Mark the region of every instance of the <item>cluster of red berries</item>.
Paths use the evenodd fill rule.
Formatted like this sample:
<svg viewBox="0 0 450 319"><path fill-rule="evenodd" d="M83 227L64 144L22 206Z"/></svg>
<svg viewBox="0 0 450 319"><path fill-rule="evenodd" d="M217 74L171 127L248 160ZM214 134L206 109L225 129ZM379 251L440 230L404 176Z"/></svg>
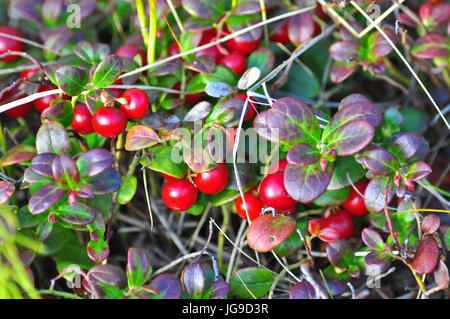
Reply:
<svg viewBox="0 0 450 319"><path fill-rule="evenodd" d="M166 174L161 174L167 181L162 190L162 198L165 204L171 209L177 211L186 211L194 205L197 199L198 191L210 195L218 193L224 189L228 183L229 179L229 171L228 166L224 163L218 163L217 166L210 170L202 173L195 174L193 177L193 183L184 178L179 179Z"/></svg>

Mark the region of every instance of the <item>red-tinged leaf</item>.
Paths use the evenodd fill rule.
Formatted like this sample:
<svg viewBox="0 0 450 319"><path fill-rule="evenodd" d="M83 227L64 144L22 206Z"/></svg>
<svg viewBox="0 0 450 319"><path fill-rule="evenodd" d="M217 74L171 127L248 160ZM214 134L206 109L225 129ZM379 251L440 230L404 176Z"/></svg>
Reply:
<svg viewBox="0 0 450 319"><path fill-rule="evenodd" d="M421 17L422 21L423 20L427 19L429 21L424 21L424 23L427 26L437 27L438 26L442 23L449 20L450 18L450 4L448 3L444 3L437 5L430 8L431 9L427 18ZM421 13L421 11L418 12Z"/></svg>
<svg viewBox="0 0 450 319"><path fill-rule="evenodd" d="M178 299L181 297L183 288L181 283L178 278L171 274L161 274L152 280L150 284L159 290L159 295L153 296L154 299Z"/></svg>
<svg viewBox="0 0 450 319"><path fill-rule="evenodd" d="M72 205L68 204L65 204L57 208L58 217L62 220L68 223L75 225L86 225L91 223L95 220L97 213L95 209L81 202L77 202Z"/></svg>
<svg viewBox="0 0 450 319"><path fill-rule="evenodd" d="M370 36L368 41L369 43L369 49L371 57L374 59L382 58L392 52L393 49L389 43L380 32L373 32ZM396 43L396 39L393 33L388 30L384 30L385 33L394 44Z"/></svg>
<svg viewBox="0 0 450 319"><path fill-rule="evenodd" d="M53 171L52 167L54 159L58 156L57 155L52 153L42 153L33 158L31 162L31 170L40 175L48 177L53 177Z"/></svg>
<svg viewBox="0 0 450 319"><path fill-rule="evenodd" d="M48 222L47 220L43 220L38 226L36 230L36 238L41 241L43 242L47 240L51 234L53 230L53 224Z"/></svg>
<svg viewBox="0 0 450 319"><path fill-rule="evenodd" d="M379 251L384 250L385 246L384 242L382 238L377 231L374 230L370 228L364 228L361 234L361 237L363 241L369 248Z"/></svg>
<svg viewBox="0 0 450 319"><path fill-rule="evenodd" d="M215 68L215 58L209 55L201 55L195 57L190 61L185 63L184 66L187 68L200 73L205 73L210 74L214 72Z"/></svg>
<svg viewBox="0 0 450 319"><path fill-rule="evenodd" d="M411 27L416 27L416 21L412 18L411 17L408 13L404 12L400 12L398 16L398 19L400 23L406 26Z"/></svg>
<svg viewBox="0 0 450 319"><path fill-rule="evenodd" d="M364 120L357 120L355 121L348 122L336 129L329 137L329 144L336 149L337 155L341 156L345 156L352 155L357 153L367 146L372 140L375 135L375 129L368 121Z"/></svg>
<svg viewBox="0 0 450 319"><path fill-rule="evenodd" d="M432 171L430 166L424 162L416 162L409 166L406 175L407 179L413 182L417 181L429 175Z"/></svg>
<svg viewBox="0 0 450 319"><path fill-rule="evenodd" d="M318 299L319 297L316 292L314 288L310 283L305 280L302 281L297 283L293 286L291 288L289 292L289 298L292 299Z"/></svg>
<svg viewBox="0 0 450 319"><path fill-rule="evenodd" d="M80 175L76 164L74 160L70 157L64 154L60 154L53 160L52 167L53 177L58 184L62 186L67 186L71 188L75 187L79 183L80 179Z"/></svg>
<svg viewBox="0 0 450 319"><path fill-rule="evenodd" d="M321 131L316 117L311 108L298 99L290 97L281 98L274 102L271 109L259 113L254 122L254 128L259 135L271 141L276 142L281 141L290 145L295 145L299 143L306 143L315 144L319 143Z"/></svg>
<svg viewBox="0 0 450 319"><path fill-rule="evenodd" d="M38 154L47 153L51 153L60 154L68 152L71 150L71 145L69 137L67 132L63 126L59 122L50 121L43 124L42 125L37 133L36 138L36 148Z"/></svg>
<svg viewBox="0 0 450 319"><path fill-rule="evenodd" d="M314 20L311 12L306 12L293 16L289 19L288 26L288 35L291 42L296 46L300 45L300 44L305 42L313 37L314 33Z"/></svg>
<svg viewBox="0 0 450 319"><path fill-rule="evenodd" d="M37 173L31 169L31 167L25 169L24 176L24 181L27 182L32 183L39 182L45 179L50 180L50 179L44 176Z"/></svg>
<svg viewBox="0 0 450 319"><path fill-rule="evenodd" d="M92 83L100 87L105 87L114 83L122 71L122 60L119 56L115 55L108 55L103 61L99 63L92 76Z"/></svg>
<svg viewBox="0 0 450 319"><path fill-rule="evenodd" d="M136 151L148 148L156 144L161 142L161 140L156 132L152 129L143 125L136 125L128 132L125 146L126 150L131 151Z"/></svg>
<svg viewBox="0 0 450 319"><path fill-rule="evenodd" d="M162 130L170 130L174 129L180 125L180 119L176 115L163 112L159 112L155 113L151 113L145 116L141 121L142 124L153 129L157 131Z"/></svg>
<svg viewBox="0 0 450 319"><path fill-rule="evenodd" d="M388 148L390 152L396 156L399 160L403 161L407 161L413 157L417 153L421 147L423 138L417 134L412 132L401 132L392 136L393 139L391 143Z"/></svg>
<svg viewBox="0 0 450 319"><path fill-rule="evenodd" d="M421 225L423 231L429 234L432 234L438 230L440 226L441 221L439 216L435 214L427 214L422 221Z"/></svg>
<svg viewBox="0 0 450 319"><path fill-rule="evenodd" d="M342 82L355 72L357 70L359 66L357 63L353 62L346 64L340 63L335 61L332 65L330 72L330 78L332 82L337 84Z"/></svg>
<svg viewBox="0 0 450 319"><path fill-rule="evenodd" d="M335 242L339 239L340 235L339 234L335 229L336 228L326 227L321 229L318 235L318 236L322 241L330 243Z"/></svg>
<svg viewBox="0 0 450 319"><path fill-rule="evenodd" d="M249 246L253 249L259 252L267 252L280 244L291 235L291 233L295 230L296 224L294 220L287 216L280 215L274 216L268 213L267 215L261 216L255 219L250 226L247 235Z"/></svg>
<svg viewBox="0 0 450 319"><path fill-rule="evenodd" d="M87 253L90 259L94 261L95 262L100 262L104 261L108 257L110 253L109 246L107 242L103 240L95 241L92 240L88 242L87 249Z"/></svg>
<svg viewBox="0 0 450 319"><path fill-rule="evenodd" d="M387 198L386 203L389 204L393 197L395 193L395 187L394 183L389 181L391 180L387 177L381 176L377 176L370 181L365 191L364 198L365 205L368 210L377 213L383 210L385 206L385 188L388 184Z"/></svg>
<svg viewBox="0 0 450 319"><path fill-rule="evenodd" d="M174 59L176 60L169 61L163 64L152 69L151 70L151 75L154 76L161 76L175 73L176 72L181 69L182 65L182 62L178 59Z"/></svg>
<svg viewBox="0 0 450 319"><path fill-rule="evenodd" d="M342 26L339 29L339 33L342 39L345 40L353 40L357 39L355 37L346 27ZM349 20L348 22L351 27L357 32L359 33L364 30L364 26L359 22L354 20Z"/></svg>
<svg viewBox="0 0 450 319"><path fill-rule="evenodd" d="M102 173L111 167L113 163L113 159L111 153L104 149L93 149L87 152L83 153L76 158L76 164L80 173L81 177L91 177L96 176Z"/></svg>
<svg viewBox="0 0 450 319"><path fill-rule="evenodd" d="M291 148L287 154L286 158L289 163L295 165L306 165L313 164L320 160L321 155L318 149L315 148L309 144L305 143L300 143Z"/></svg>
<svg viewBox="0 0 450 319"><path fill-rule="evenodd" d="M56 80L58 84L59 88L61 88L67 95L72 96L76 96L80 95L83 91L87 83L89 83L89 77L86 71L82 69L76 67L70 66L63 66L58 69L55 74Z"/></svg>
<svg viewBox="0 0 450 319"><path fill-rule="evenodd" d="M376 147L371 149L370 149L364 153L363 158L363 162L366 167L372 172L377 175L381 175L388 176L394 174L399 168L399 164L396 158L393 154L386 150L380 147Z"/></svg>
<svg viewBox="0 0 450 319"><path fill-rule="evenodd" d="M347 63L351 61L353 58L357 58L358 56L360 47L358 43L351 41L339 41L330 46L330 57L338 61L343 63Z"/></svg>
<svg viewBox="0 0 450 319"><path fill-rule="evenodd" d="M55 203L59 201L66 191L57 187L59 186L55 183L51 183L44 186L34 193L29 202L29 209L32 214L39 214L44 212L54 205Z"/></svg>
<svg viewBox="0 0 450 319"><path fill-rule="evenodd" d="M411 50L412 55L418 58L426 59L430 59L438 57L445 57L450 55L450 50L449 41L448 37L438 34L428 34L416 40Z"/></svg>
<svg viewBox="0 0 450 319"><path fill-rule="evenodd" d="M214 282L209 286L210 294L210 299L220 299L224 297L228 294L230 290L230 286L227 282L220 280Z"/></svg>
<svg viewBox="0 0 450 319"><path fill-rule="evenodd" d="M183 121L193 122L205 119L211 112L213 108L211 103L204 101L202 101L194 106L186 115Z"/></svg>
<svg viewBox="0 0 450 319"><path fill-rule="evenodd" d="M150 262L150 259L146 251L140 248L130 248L128 251L128 261L126 270L128 282L128 286L131 288L141 286L145 284L151 275L152 269Z"/></svg>
<svg viewBox="0 0 450 319"><path fill-rule="evenodd" d="M372 62L367 64L367 68L368 68L370 72L380 74L385 73L386 69L386 65L384 61L382 60L374 62Z"/></svg>
<svg viewBox="0 0 450 319"><path fill-rule="evenodd" d="M419 245L411 265L415 271L421 274L428 274L434 271L435 268L439 259L439 248L437 243L435 239L431 237L425 237L420 240Z"/></svg>
<svg viewBox="0 0 450 319"><path fill-rule="evenodd" d="M103 195L110 194L118 190L122 183L122 178L114 169L110 168L99 174L86 180L89 187L93 190L96 195Z"/></svg>
<svg viewBox="0 0 450 319"><path fill-rule="evenodd" d="M126 287L127 283L125 272L118 266L106 264L96 265L88 272L87 277L89 284L90 288L94 289L101 298L106 294L102 290L99 284L104 284L110 286L116 287L120 289L124 289Z"/></svg>
<svg viewBox="0 0 450 319"><path fill-rule="evenodd" d="M230 32L236 32L247 27L255 24L260 22L260 18L259 15L242 15L244 16L231 15L227 20L226 25ZM243 42L252 42L261 39L263 31L263 27L258 27L236 37L236 41Z"/></svg>
<svg viewBox="0 0 450 319"><path fill-rule="evenodd" d="M441 286L445 289L448 287L450 279L448 269L444 261L440 260L439 261L434 271L434 279L437 286Z"/></svg>
<svg viewBox="0 0 450 319"><path fill-rule="evenodd" d="M93 190L88 186L81 186L79 190L76 193L77 196L83 198L93 198L95 195Z"/></svg>
<svg viewBox="0 0 450 319"><path fill-rule="evenodd" d="M351 254L351 248L346 240L337 240L339 241L331 242L327 244L326 249L327 257L330 263L336 267L341 268L347 268L345 257L350 252Z"/></svg>
<svg viewBox="0 0 450 319"><path fill-rule="evenodd" d="M36 148L32 146L28 145L19 145L9 149L0 160L0 167L4 167L32 160L36 155Z"/></svg>
<svg viewBox="0 0 450 319"><path fill-rule="evenodd" d="M320 232L320 225L319 221L315 219L311 219L308 224L308 230L310 234L314 236L318 236Z"/></svg>
<svg viewBox="0 0 450 319"><path fill-rule="evenodd" d="M294 199L303 203L310 203L319 197L326 189L331 179L333 167L330 163L326 170L322 170L320 163L318 162L311 165L296 165L288 164L285 171L284 180L285 187L290 196Z"/></svg>
<svg viewBox="0 0 450 319"><path fill-rule="evenodd" d="M375 251L371 251L366 255L364 260L365 266L366 267L365 274L368 276L376 276L385 272L389 269L390 263L389 259L381 255L377 252Z"/></svg>
<svg viewBox="0 0 450 319"><path fill-rule="evenodd" d="M0 181L0 205L6 203L10 198L14 192L15 191L15 187L14 184L4 181Z"/></svg>
<svg viewBox="0 0 450 319"><path fill-rule="evenodd" d="M217 18L223 14L224 10L224 5L222 1L213 2L205 0L181 0L184 9L191 15L198 18L208 19Z"/></svg>
<svg viewBox="0 0 450 319"><path fill-rule="evenodd" d="M181 280L185 289L189 296L194 297L198 297L202 295L205 289L206 279L205 272L201 264L197 263L191 263L184 268L181 275Z"/></svg>

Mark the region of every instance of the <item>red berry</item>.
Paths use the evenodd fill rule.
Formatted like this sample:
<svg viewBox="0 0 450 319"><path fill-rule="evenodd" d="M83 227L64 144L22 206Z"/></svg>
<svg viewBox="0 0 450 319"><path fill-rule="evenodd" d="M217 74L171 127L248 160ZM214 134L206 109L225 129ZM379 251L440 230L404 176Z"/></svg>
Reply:
<svg viewBox="0 0 450 319"><path fill-rule="evenodd" d="M169 46L168 51L169 56L173 56L176 55L180 53L179 48L176 42L173 43Z"/></svg>
<svg viewBox="0 0 450 319"><path fill-rule="evenodd" d="M127 126L127 115L123 110L116 108L104 107L100 107L96 112L93 117L92 125L95 131L102 136L109 138L115 137L119 135L124 132Z"/></svg>
<svg viewBox="0 0 450 319"><path fill-rule="evenodd" d="M202 38L200 42L200 45L204 45L212 41L212 39L216 37L217 36L217 32L213 27L212 29L208 29L203 31L202 34Z"/></svg>
<svg viewBox="0 0 450 319"><path fill-rule="evenodd" d="M278 173L268 175L261 183L260 192L260 197L263 203L266 207L270 207L274 208L277 212L281 212L289 209L294 206L296 202L288 193L285 188L284 183L284 172L276 172Z"/></svg>
<svg viewBox="0 0 450 319"><path fill-rule="evenodd" d="M278 42L282 44L286 44L290 43L290 40L288 34L288 23L285 23L283 26L270 37L270 40L274 42Z"/></svg>
<svg viewBox="0 0 450 319"><path fill-rule="evenodd" d="M25 70L20 73L20 77L24 79L29 79L33 77L34 75L39 73L40 71L40 69L27 69L29 70Z"/></svg>
<svg viewBox="0 0 450 319"><path fill-rule="evenodd" d="M250 54L257 49L260 43L261 39L253 40L255 41L246 42L241 40L237 37L236 37L226 41L226 43L228 47L231 51L238 51L245 55L249 55Z"/></svg>
<svg viewBox="0 0 450 319"><path fill-rule="evenodd" d="M134 119L140 119L146 115L149 109L149 104L150 104L148 96L144 91L136 88L126 90L122 95L122 98L125 98L127 100L127 104L121 104L121 109L126 113L129 118Z"/></svg>
<svg viewBox="0 0 450 319"><path fill-rule="evenodd" d="M246 58L243 54L238 51L233 51L228 55L224 56L220 59L218 63L219 65L223 65L233 70L238 75L240 75L245 71L247 62Z"/></svg>
<svg viewBox="0 0 450 319"><path fill-rule="evenodd" d="M347 239L351 237L353 233L354 225L353 220L350 214L344 210L338 210L325 217L326 216L321 217L320 222L319 220L320 225L320 229L328 228L333 228L339 235L339 239Z"/></svg>
<svg viewBox="0 0 450 319"><path fill-rule="evenodd" d="M260 214L262 209L263 209L263 205L261 201L256 197L248 193L247 192L244 196L245 201L249 216L250 220L252 221L257 218ZM235 204L236 210L239 216L245 220L247 220L247 217L244 205L244 201L243 201L241 196L240 196L236 199Z"/></svg>
<svg viewBox="0 0 450 319"><path fill-rule="evenodd" d="M273 164L269 169L269 174L273 174L277 172L284 172L288 163L286 159L280 159L280 160Z"/></svg>
<svg viewBox="0 0 450 319"><path fill-rule="evenodd" d="M220 52L217 47L218 46L211 46L213 47L209 47L197 52L196 55L196 56L200 56L207 55L212 56L215 60L216 63L219 63L218 62L223 55Z"/></svg>
<svg viewBox="0 0 450 319"><path fill-rule="evenodd" d="M229 171L227 165L224 163L218 163L218 165L213 169L203 173L198 173L193 179L195 184L200 191L207 194L215 194L221 191L225 188L228 183L229 177Z"/></svg>
<svg viewBox="0 0 450 319"><path fill-rule="evenodd" d="M364 202L364 198L357 193L352 187L348 198L342 205L345 210L350 214L354 216L363 216L368 214L369 213L366 207ZM362 181L361 181L356 183L355 182L355 186L359 191L360 193L364 194L365 190L368 184Z"/></svg>
<svg viewBox="0 0 450 319"><path fill-rule="evenodd" d="M32 109L32 105L31 103L27 103L13 108L6 111L5 112L8 116L15 117L23 117L27 115L31 110ZM7 103L26 97L24 96L18 96L18 92L16 88L14 88L4 94L1 101L3 105L3 102Z"/></svg>
<svg viewBox="0 0 450 319"><path fill-rule="evenodd" d="M33 103L36 109L41 113L50 106L51 101L58 96L55 94L53 94L34 100ZM51 90L55 89L53 87L46 85L41 85L38 90L38 92L42 92Z"/></svg>
<svg viewBox="0 0 450 319"><path fill-rule="evenodd" d="M197 199L198 192L194 185L188 181L184 179L177 179L175 180L169 180L164 186L162 190L162 198L165 204L171 209L177 211L183 211L187 210L192 207L195 203Z"/></svg>
<svg viewBox="0 0 450 319"><path fill-rule="evenodd" d="M5 37L0 36L0 54L4 54L5 53L9 50L14 51L23 51L24 49L24 43L20 41ZM3 33L18 37L22 37L21 33L16 29L12 27L8 26L0 26L0 33ZM3 57L1 60L5 62L12 62L18 59L20 57L11 55L9 56Z"/></svg>
<svg viewBox="0 0 450 319"><path fill-rule="evenodd" d="M147 62L146 55L146 51L141 47L135 44L126 44L122 46L116 51L116 55L134 60L135 56L140 55L143 64L144 66Z"/></svg>
<svg viewBox="0 0 450 319"><path fill-rule="evenodd" d="M323 21L326 21L327 17L327 15L323 10L322 6L319 4L318 3L314 11L314 12L317 17Z"/></svg>
<svg viewBox="0 0 450 319"><path fill-rule="evenodd" d="M247 113L245 114L244 121L248 121L251 120L255 116L257 109L256 105L253 102L252 104L252 100L250 97L247 109ZM244 100L248 99L247 98L247 95L248 94L242 93L235 96Z"/></svg>
<svg viewBox="0 0 450 319"><path fill-rule="evenodd" d="M93 117L90 111L85 104L77 104L74 108L74 118L71 125L74 130L79 134L83 134L86 135L90 134L94 132L93 123L92 124Z"/></svg>

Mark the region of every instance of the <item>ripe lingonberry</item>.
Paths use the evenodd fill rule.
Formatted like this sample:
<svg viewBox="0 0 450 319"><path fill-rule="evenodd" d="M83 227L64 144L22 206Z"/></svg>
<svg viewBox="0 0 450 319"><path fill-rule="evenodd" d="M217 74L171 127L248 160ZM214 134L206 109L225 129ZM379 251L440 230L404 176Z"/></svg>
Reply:
<svg viewBox="0 0 450 319"><path fill-rule="evenodd" d="M92 122L94 130L99 134L105 137L110 138L115 137L119 135L124 132L127 126L127 115L123 110L116 108L105 107L101 107L94 114Z"/></svg>
<svg viewBox="0 0 450 319"><path fill-rule="evenodd" d="M41 113L50 106L51 101L58 96L54 94L53 94L35 100L34 99L33 104L37 110ZM51 90L55 89L53 87L46 85L40 85L38 92L42 92Z"/></svg>
<svg viewBox="0 0 450 319"><path fill-rule="evenodd" d="M351 237L353 233L354 225L353 220L350 214L344 210L337 210L337 211L330 213L329 216L322 216L319 222L320 226L320 229L328 228L333 228L339 235L339 239L347 239Z"/></svg>
<svg viewBox="0 0 450 319"><path fill-rule="evenodd" d="M263 207L263 205L259 198L256 197L249 193L245 193L247 194L244 194L245 204L246 205L250 220L252 221L257 218L260 214ZM236 199L235 203L235 207L237 212L239 216L245 220L247 220L247 216L244 205L244 201L243 201L241 196L240 196Z"/></svg>
<svg viewBox="0 0 450 319"><path fill-rule="evenodd" d="M83 134L86 135L90 134L94 132L93 123L92 124L93 117L91 113L85 104L77 104L74 108L74 118L71 125L74 130L79 134Z"/></svg>
<svg viewBox="0 0 450 319"><path fill-rule="evenodd" d="M126 44L122 46L116 51L116 55L134 60L135 56L139 55L144 66L147 62L146 55L146 51L141 47L135 44Z"/></svg>
<svg viewBox="0 0 450 319"><path fill-rule="evenodd" d="M368 214L369 213L366 207L364 202L364 198L360 195L352 187L348 198L342 205L343 208L350 214L354 216L363 216ZM355 187L358 189L361 194L364 194L365 190L367 186L367 183L363 181L358 181L360 182L355 183Z"/></svg>
<svg viewBox="0 0 450 319"><path fill-rule="evenodd" d="M2 36L0 36L0 55L5 53L9 50L14 51L24 51L24 43L20 41ZM16 29L12 27L5 25L7 26L0 26L0 33L8 34L14 36L18 37L22 37L21 33ZM10 55L0 59L5 62L11 62L16 61L20 56Z"/></svg>
<svg viewBox="0 0 450 319"><path fill-rule="evenodd" d="M290 40L288 34L288 23L285 23L282 27L277 30L270 38L270 40L274 42L278 42L282 44L286 44L290 43Z"/></svg>
<svg viewBox="0 0 450 319"><path fill-rule="evenodd" d="M219 65L223 65L231 69L238 75L240 75L245 71L247 62L246 58L241 52L237 51L233 51L228 55L222 57L218 62Z"/></svg>
<svg viewBox="0 0 450 319"><path fill-rule="evenodd" d="M288 193L285 188L284 183L284 172L277 172L269 175L262 181L260 189L260 197L263 203L266 207L270 207L274 208L277 212L281 212L289 209L294 206L296 202Z"/></svg>
<svg viewBox="0 0 450 319"><path fill-rule="evenodd" d="M123 98L127 100L127 104L121 104L121 109L126 113L129 118L134 119L140 119L146 115L149 109L149 104L150 104L148 96L145 92L141 90L136 88L126 90L122 95L122 99Z"/></svg>
<svg viewBox="0 0 450 319"><path fill-rule="evenodd" d="M216 167L206 172L202 173L198 173L193 179L194 183L201 192L208 194L215 194L221 191L225 188L228 183L229 177L229 171L227 165L224 163L218 163Z"/></svg>
<svg viewBox="0 0 450 319"><path fill-rule="evenodd" d="M188 181L184 179L176 179L172 180L169 180L164 186L162 190L162 198L165 204L171 209L177 211L183 211L187 210L193 206L197 200L198 192L194 185Z"/></svg>

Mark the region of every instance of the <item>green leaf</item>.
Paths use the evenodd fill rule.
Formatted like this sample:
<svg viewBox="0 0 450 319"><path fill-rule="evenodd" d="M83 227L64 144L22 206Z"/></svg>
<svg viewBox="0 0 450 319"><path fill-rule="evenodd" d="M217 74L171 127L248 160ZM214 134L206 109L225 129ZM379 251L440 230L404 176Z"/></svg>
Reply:
<svg viewBox="0 0 450 319"><path fill-rule="evenodd" d="M150 259L148 255L145 250L138 248L130 248L128 251L128 261L126 270L129 288L139 287L145 284L148 280L152 272L152 268L150 263Z"/></svg>
<svg viewBox="0 0 450 319"><path fill-rule="evenodd" d="M77 202L72 205L68 204L68 203L57 208L57 213L58 217L64 221L74 225L85 225L91 223L95 220L96 214L96 210L81 202Z"/></svg>
<svg viewBox="0 0 450 319"><path fill-rule="evenodd" d="M249 55L248 59L247 68L248 69L252 67L256 67L261 71L262 75L268 74L273 68L275 63L275 56L272 50L263 47L258 49Z"/></svg>
<svg viewBox="0 0 450 319"><path fill-rule="evenodd" d="M336 190L344 188L350 185L350 181L354 183L359 180L364 176L365 171L363 167L355 161L354 156L340 156L334 163L334 168L332 176L329 184L326 190Z"/></svg>
<svg viewBox="0 0 450 319"><path fill-rule="evenodd" d="M320 83L317 79L315 75L307 71L295 63L292 66L288 76L287 81L283 88L284 90L306 98L315 98L318 94L320 90Z"/></svg>
<svg viewBox="0 0 450 319"><path fill-rule="evenodd" d="M319 206L325 207L332 206L336 206L341 204L344 203L347 199L350 193L350 189L351 188L348 187L333 191L327 190L319 197L313 203Z"/></svg>
<svg viewBox="0 0 450 319"><path fill-rule="evenodd" d="M89 78L87 72L79 68L71 66L63 66L56 71L55 75L58 85L67 95L72 96L76 96L80 95L83 91L87 83L89 83Z"/></svg>
<svg viewBox="0 0 450 319"><path fill-rule="evenodd" d="M105 260L109 255L110 252L108 244L105 240L100 240L96 241L90 240L87 246L87 252L90 259L96 262L101 262Z"/></svg>
<svg viewBox="0 0 450 319"><path fill-rule="evenodd" d="M235 73L230 69L224 66L218 65L217 65L215 70L214 73L210 74L203 73L201 76L205 85L206 85L212 82L221 82L226 83L232 87L236 86L238 80ZM188 91L189 89L189 84L188 86Z"/></svg>
<svg viewBox="0 0 450 319"><path fill-rule="evenodd" d="M71 146L69 137L67 132L63 126L59 123L54 121L50 121L43 124L42 125L37 133L36 140L36 147L38 154L47 153L51 153L60 154L68 152L71 150Z"/></svg>
<svg viewBox="0 0 450 319"><path fill-rule="evenodd" d="M117 78L121 73L122 69L122 60L119 56L115 55L110 55L103 60L97 67L92 77L92 83L100 87L105 87L114 83Z"/></svg>
<svg viewBox="0 0 450 319"><path fill-rule="evenodd" d="M149 165L146 156L141 161L142 166L148 166L149 168L158 172L164 173L177 178L182 178L186 175L187 169L186 164L182 161L175 163L172 159L172 146L162 145L160 146L156 146L149 149L153 156Z"/></svg>
<svg viewBox="0 0 450 319"><path fill-rule="evenodd" d="M137 180L136 176L123 176L122 179L122 185L118 192L118 196L117 199L119 204L124 205L130 202L133 198L136 192L137 188Z"/></svg>
<svg viewBox="0 0 450 319"><path fill-rule="evenodd" d="M182 3L184 9L191 15L195 17L206 19L218 18L223 14L225 9L223 1L196 0L183 0Z"/></svg>
<svg viewBox="0 0 450 319"><path fill-rule="evenodd" d="M274 279L274 275L269 271L261 268L248 267L239 270L235 273L230 282L231 289L231 293L240 297L246 299L260 298L264 296L269 292L270 288L273 283Z"/></svg>

